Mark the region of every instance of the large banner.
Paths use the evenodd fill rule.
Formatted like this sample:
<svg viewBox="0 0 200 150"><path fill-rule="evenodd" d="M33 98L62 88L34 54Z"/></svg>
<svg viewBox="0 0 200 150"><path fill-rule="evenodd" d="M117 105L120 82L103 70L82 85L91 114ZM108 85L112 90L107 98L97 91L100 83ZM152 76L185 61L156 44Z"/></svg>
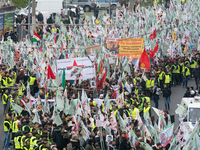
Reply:
<svg viewBox="0 0 200 150"><path fill-rule="evenodd" d="M15 19L14 17L14 13L7 13L9 14L5 14L4 17L4 25L5 23L4 28L4 35L6 32L10 32L13 31L14 26L13 23Z"/></svg>
<svg viewBox="0 0 200 150"><path fill-rule="evenodd" d="M126 56L134 58L139 58L141 55L143 51L143 40L145 39L141 38L134 38L132 39L121 39L119 42L119 53L118 57L120 57L121 55L121 57L125 55Z"/></svg>
<svg viewBox="0 0 200 150"><path fill-rule="evenodd" d="M75 80L80 73L80 75L81 79L85 80L86 79L90 79L94 77L96 77L95 68L95 67L92 63L88 57L82 57L78 58L66 59L61 59L57 60L57 70L58 72L63 71L63 68L65 68L65 72L66 80Z"/></svg>

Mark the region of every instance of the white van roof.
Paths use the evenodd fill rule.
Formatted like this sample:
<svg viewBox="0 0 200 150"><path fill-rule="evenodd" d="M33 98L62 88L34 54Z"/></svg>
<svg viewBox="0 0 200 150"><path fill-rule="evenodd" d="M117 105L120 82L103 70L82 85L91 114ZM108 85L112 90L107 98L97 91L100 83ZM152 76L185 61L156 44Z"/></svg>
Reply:
<svg viewBox="0 0 200 150"><path fill-rule="evenodd" d="M188 107L196 108L200 108L200 96L194 96L196 97L188 98L182 98L182 100L181 104L184 105L184 104Z"/></svg>

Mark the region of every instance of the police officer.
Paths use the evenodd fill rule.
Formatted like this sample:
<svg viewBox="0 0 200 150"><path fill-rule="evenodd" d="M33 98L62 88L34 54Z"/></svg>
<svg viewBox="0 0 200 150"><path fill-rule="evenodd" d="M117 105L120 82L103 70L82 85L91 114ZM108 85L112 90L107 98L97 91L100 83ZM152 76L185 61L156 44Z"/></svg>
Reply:
<svg viewBox="0 0 200 150"><path fill-rule="evenodd" d="M187 66L185 68L184 76L183 87L186 87L187 88L188 79L190 75L190 71L188 63Z"/></svg>
<svg viewBox="0 0 200 150"><path fill-rule="evenodd" d="M5 89L5 91L3 95L2 94L2 98L4 109L4 115L7 107L8 99L8 89Z"/></svg>
<svg viewBox="0 0 200 150"><path fill-rule="evenodd" d="M4 128L4 131L5 135L3 148L10 149L12 148L9 147L10 139L10 132L12 132L11 125L12 127L11 123L12 117L12 113L8 113L7 115L6 113L6 119L5 119L3 124Z"/></svg>

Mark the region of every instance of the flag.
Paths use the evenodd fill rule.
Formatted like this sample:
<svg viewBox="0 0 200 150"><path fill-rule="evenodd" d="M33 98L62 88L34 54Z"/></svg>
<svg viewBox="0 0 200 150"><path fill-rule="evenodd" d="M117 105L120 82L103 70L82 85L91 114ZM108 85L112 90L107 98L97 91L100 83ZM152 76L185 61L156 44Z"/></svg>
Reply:
<svg viewBox="0 0 200 150"><path fill-rule="evenodd" d="M103 71L103 62L101 60L101 63L100 61L97 69L97 73L101 72L100 73Z"/></svg>
<svg viewBox="0 0 200 150"><path fill-rule="evenodd" d="M173 132L174 123L170 125L164 129L164 130L160 132L158 136L160 140L160 142L163 146L164 147L169 143L172 138Z"/></svg>
<svg viewBox="0 0 200 150"><path fill-rule="evenodd" d="M157 32L156 29L155 29L153 33L150 35L150 39L155 39L156 37Z"/></svg>
<svg viewBox="0 0 200 150"><path fill-rule="evenodd" d="M65 68L63 68L62 83L63 90L64 90L66 85L65 72Z"/></svg>
<svg viewBox="0 0 200 150"><path fill-rule="evenodd" d="M97 90L99 90L103 89L103 83L105 82L107 73L106 73L105 69L104 69L102 78L100 79L99 80L99 76L96 83Z"/></svg>
<svg viewBox="0 0 200 150"><path fill-rule="evenodd" d="M54 74L49 64L48 67L47 79L51 79L49 78L53 79L56 79Z"/></svg>
<svg viewBox="0 0 200 150"><path fill-rule="evenodd" d="M55 107L59 110L61 111L59 112L63 111L64 107L64 101L62 97L62 94L60 90L57 90L56 95L56 102L57 106Z"/></svg>
<svg viewBox="0 0 200 150"><path fill-rule="evenodd" d="M153 54L155 55L158 51L159 46L158 45L158 40L156 43L155 49L154 47Z"/></svg>
<svg viewBox="0 0 200 150"><path fill-rule="evenodd" d="M40 118L38 114L38 111L36 109L35 115L32 121L33 123L37 123L36 122L40 124L41 124L41 122Z"/></svg>
<svg viewBox="0 0 200 150"><path fill-rule="evenodd" d="M173 37L176 41L177 39L177 37L174 31L172 29L172 39Z"/></svg>
<svg viewBox="0 0 200 150"><path fill-rule="evenodd" d="M182 105L178 104L176 105L178 106L176 110L175 109L175 114L178 114L179 116L179 121L182 121L187 115L188 114L187 111Z"/></svg>
<svg viewBox="0 0 200 150"><path fill-rule="evenodd" d="M104 112L107 112L105 111L111 107L110 104L108 97L108 93L107 93L105 98L104 107Z"/></svg>
<svg viewBox="0 0 200 150"><path fill-rule="evenodd" d="M17 104L15 103L11 103L12 106L15 112L19 115L20 115L23 110L23 108Z"/></svg>
<svg viewBox="0 0 200 150"><path fill-rule="evenodd" d="M141 65L140 63L140 67L145 68L149 71L150 69L150 61L147 53L145 49L144 50L141 56L140 61Z"/></svg>
<svg viewBox="0 0 200 150"><path fill-rule="evenodd" d="M132 147L134 147L135 143L139 140L138 139L134 132L132 128L131 129L129 137L131 138L129 138L131 146Z"/></svg>
<svg viewBox="0 0 200 150"><path fill-rule="evenodd" d="M154 57L155 53L152 51L151 50L149 47L149 52L150 60L151 58L153 62L154 61Z"/></svg>
<svg viewBox="0 0 200 150"><path fill-rule="evenodd" d="M37 42L41 40L40 36L34 31L34 33L33 37L31 41L33 42Z"/></svg>
<svg viewBox="0 0 200 150"><path fill-rule="evenodd" d="M151 146L147 143L141 142L139 142L142 146L144 149L145 150L153 150Z"/></svg>
<svg viewBox="0 0 200 150"><path fill-rule="evenodd" d="M62 121L59 114L58 113L57 111L56 115L54 112L54 124L55 122L57 126L61 125L62 123Z"/></svg>

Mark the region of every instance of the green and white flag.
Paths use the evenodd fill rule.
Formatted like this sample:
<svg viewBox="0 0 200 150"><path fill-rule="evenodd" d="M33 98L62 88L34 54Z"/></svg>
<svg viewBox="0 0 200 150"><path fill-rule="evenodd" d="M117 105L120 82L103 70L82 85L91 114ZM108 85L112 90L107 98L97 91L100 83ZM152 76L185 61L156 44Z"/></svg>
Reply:
<svg viewBox="0 0 200 150"><path fill-rule="evenodd" d="M56 101L57 107L56 105L57 109L57 110L62 111L63 111L64 107L64 102L61 91L59 90L57 90L56 95Z"/></svg>
<svg viewBox="0 0 200 150"><path fill-rule="evenodd" d="M137 135L136 137L135 133L131 127L131 129L129 137L129 141L131 145L131 147L134 147L135 144L138 140Z"/></svg>
<svg viewBox="0 0 200 150"><path fill-rule="evenodd" d="M38 122L37 123L41 124L41 122L40 118L38 114L38 111L36 109L35 114L35 115L32 122L34 123Z"/></svg>
<svg viewBox="0 0 200 150"><path fill-rule="evenodd" d="M12 106L15 112L19 115L20 115L23 110L23 108L17 104L15 103L11 103Z"/></svg>

